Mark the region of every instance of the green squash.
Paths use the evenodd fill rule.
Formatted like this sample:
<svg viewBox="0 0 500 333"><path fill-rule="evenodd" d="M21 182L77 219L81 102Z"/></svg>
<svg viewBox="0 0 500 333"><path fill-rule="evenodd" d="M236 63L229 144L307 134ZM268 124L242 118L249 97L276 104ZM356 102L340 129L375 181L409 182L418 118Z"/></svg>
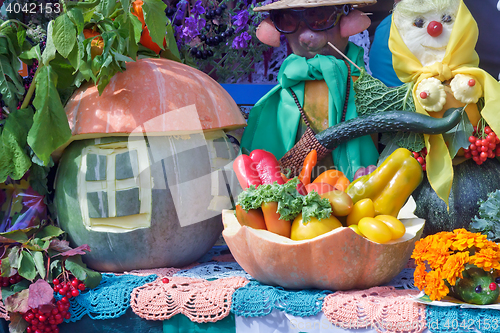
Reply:
<svg viewBox="0 0 500 333"><path fill-rule="evenodd" d="M454 229L463 228L469 230L469 226L473 217L478 214L479 205L478 200L486 200L488 193L492 192L500 188L500 162L496 159L489 159L481 165L478 165L471 159L454 166L454 174L453 183L449 199L449 210L448 212L445 202L439 198L431 187L426 177L412 194L416 202L416 208L415 213L418 217L426 220L424 231L425 235L434 234L441 231L453 231Z"/></svg>
<svg viewBox="0 0 500 333"><path fill-rule="evenodd" d="M500 289L496 283L494 273L486 271L473 265L471 265L465 269L463 273L463 278L457 278L455 286L449 286L450 291L449 295L470 304L485 305L495 303L500 295Z"/></svg>
<svg viewBox="0 0 500 333"><path fill-rule="evenodd" d="M227 180L233 184L237 182L230 173L224 174L221 168L231 163L235 156L235 150L223 131L214 131L209 133L198 133L182 136L148 137L147 143L143 137L111 137L75 141L65 150L58 167L55 186L55 201L59 225L68 235L72 246L88 244L92 251L82 257L88 266L96 270L117 272L164 267L181 267L193 263L207 252L219 238L222 230L221 209L232 207L227 187Z"/></svg>

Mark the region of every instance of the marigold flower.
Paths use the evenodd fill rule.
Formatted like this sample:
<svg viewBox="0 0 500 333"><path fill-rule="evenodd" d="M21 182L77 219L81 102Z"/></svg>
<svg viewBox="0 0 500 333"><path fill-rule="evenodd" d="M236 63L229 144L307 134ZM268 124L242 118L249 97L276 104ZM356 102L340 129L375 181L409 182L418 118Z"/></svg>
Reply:
<svg viewBox="0 0 500 333"><path fill-rule="evenodd" d="M447 280L450 285L455 285L457 277L463 278L462 273L466 265L469 261L469 252L458 252L457 254L451 255L443 266L442 270L443 278Z"/></svg>
<svg viewBox="0 0 500 333"><path fill-rule="evenodd" d="M423 257L428 263L431 268L434 269L442 267L448 259L451 253L451 252L444 244L434 243L433 245Z"/></svg>
<svg viewBox="0 0 500 333"><path fill-rule="evenodd" d="M474 254L476 255L471 256L469 262L475 265L480 268L482 268L486 271L489 271L491 269L500 269L500 252L497 250L489 248L484 248L479 251Z"/></svg>
<svg viewBox="0 0 500 333"><path fill-rule="evenodd" d="M423 264L419 264L416 268L414 272L414 284L418 289L423 290L425 287L425 278L427 274L425 265Z"/></svg>
<svg viewBox="0 0 500 333"><path fill-rule="evenodd" d="M463 251L474 247L479 248L483 248L487 241L487 236L479 233L473 233L469 232L464 229L456 229L454 231L455 237L455 241L452 243L451 250L458 251Z"/></svg>
<svg viewBox="0 0 500 333"><path fill-rule="evenodd" d="M431 300L440 300L446 296L449 292L449 290L445 283L441 274L441 269L436 269L438 270L431 271L426 275L425 282L426 286L425 287L425 292Z"/></svg>

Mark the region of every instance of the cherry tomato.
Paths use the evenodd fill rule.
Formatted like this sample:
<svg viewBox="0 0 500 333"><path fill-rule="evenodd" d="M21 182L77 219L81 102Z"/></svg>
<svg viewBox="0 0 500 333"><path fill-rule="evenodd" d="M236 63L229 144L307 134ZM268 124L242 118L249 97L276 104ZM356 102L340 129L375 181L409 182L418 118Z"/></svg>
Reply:
<svg viewBox="0 0 500 333"><path fill-rule="evenodd" d="M360 232L368 239L374 242L383 244L389 242L392 238L392 234L390 229L385 223L380 220L370 217L364 217L359 221L358 226Z"/></svg>
<svg viewBox="0 0 500 333"><path fill-rule="evenodd" d="M373 218L375 215L375 210L373 201L369 198L365 198L355 203L351 211L347 216L347 226L353 225L358 223L361 219L365 217L369 217Z"/></svg>
<svg viewBox="0 0 500 333"><path fill-rule="evenodd" d="M406 229L404 225L400 220L393 216L389 215L379 215L374 218L383 222L387 225L391 232L393 240L401 238L406 232Z"/></svg>
<svg viewBox="0 0 500 333"><path fill-rule="evenodd" d="M321 198L325 198L329 200L332 208L332 212L334 216L347 216L352 210L353 206L353 202L351 197L345 192L339 190L335 190L326 193L320 194Z"/></svg>
<svg viewBox="0 0 500 333"><path fill-rule="evenodd" d="M291 227L291 240L302 240L311 239L331 231L342 226L339 220L332 215L328 218L319 220L313 216L308 223L303 222L302 214L299 214L294 220Z"/></svg>

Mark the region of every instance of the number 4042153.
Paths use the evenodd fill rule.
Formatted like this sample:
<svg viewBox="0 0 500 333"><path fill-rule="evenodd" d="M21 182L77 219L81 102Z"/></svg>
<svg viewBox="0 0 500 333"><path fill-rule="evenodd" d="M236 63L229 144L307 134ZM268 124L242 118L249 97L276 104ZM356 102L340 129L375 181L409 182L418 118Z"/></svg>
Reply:
<svg viewBox="0 0 500 333"><path fill-rule="evenodd" d="M50 14L52 13L57 14L61 12L61 8L59 3L26 3L22 4L15 2L9 3L5 9L7 13L12 13L19 14L17 13L30 14Z"/></svg>

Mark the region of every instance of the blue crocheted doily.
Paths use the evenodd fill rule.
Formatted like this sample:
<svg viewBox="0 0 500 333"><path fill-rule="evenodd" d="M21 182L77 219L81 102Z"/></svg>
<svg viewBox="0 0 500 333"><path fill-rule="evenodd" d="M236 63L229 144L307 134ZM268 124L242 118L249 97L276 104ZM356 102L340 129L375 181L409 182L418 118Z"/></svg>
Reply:
<svg viewBox="0 0 500 333"><path fill-rule="evenodd" d="M244 277L248 279L253 279L249 274L245 272L239 264L235 262L207 262L189 269L182 270L174 274L173 276L178 276L194 278L211 280L229 277L238 276Z"/></svg>
<svg viewBox="0 0 500 333"><path fill-rule="evenodd" d="M102 277L101 283L96 288L84 291L77 297L70 299L70 308L71 318L65 322L75 322L81 319L84 315L88 315L91 319L108 319L120 317L126 312L130 305L130 295L133 289L153 281L158 277L155 275L142 276L130 275L123 275L117 276L113 274L105 273ZM62 297L56 297L59 299Z"/></svg>
<svg viewBox="0 0 500 333"><path fill-rule="evenodd" d="M232 306L231 311L236 315L246 317L256 317L268 315L275 309L286 312L292 315L302 317L313 316L317 314L321 311L324 297L332 291L310 290L286 290L280 287L274 287L261 284L256 281L251 281L247 285L235 291L232 298Z"/></svg>
<svg viewBox="0 0 500 333"><path fill-rule="evenodd" d="M434 333L469 333L473 332L490 333L496 333L500 331L500 311L497 310L480 309L453 307L430 306L426 306L426 314L427 328Z"/></svg>

